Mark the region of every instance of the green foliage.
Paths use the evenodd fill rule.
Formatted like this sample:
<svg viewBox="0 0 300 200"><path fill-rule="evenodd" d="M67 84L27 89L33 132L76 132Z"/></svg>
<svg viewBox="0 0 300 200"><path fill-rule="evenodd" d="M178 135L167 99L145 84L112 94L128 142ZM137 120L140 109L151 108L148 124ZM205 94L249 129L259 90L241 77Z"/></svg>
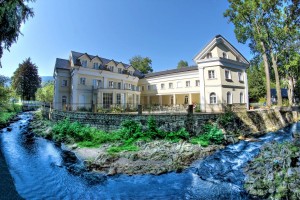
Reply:
<svg viewBox="0 0 300 200"><path fill-rule="evenodd" d="M181 60L178 62L177 69L188 67L188 62L183 60Z"/></svg>
<svg viewBox="0 0 300 200"><path fill-rule="evenodd" d="M135 138L133 139L138 139L138 138L143 136L142 132L141 131L141 125L135 121L131 120L127 120L123 122L122 122L121 126L122 126L120 133L124 139Z"/></svg>
<svg viewBox="0 0 300 200"><path fill-rule="evenodd" d="M38 74L38 69L36 65L32 63L30 58L28 58L20 64L19 65L12 78L12 88L17 91L15 92L19 95L20 95L23 100L28 100L35 99L35 94L41 83L41 79Z"/></svg>
<svg viewBox="0 0 300 200"><path fill-rule="evenodd" d="M217 122L221 128L222 127L225 128L225 129L229 127L230 126L232 126L235 118L235 116L234 112L230 111L226 111L226 112L222 114L218 117Z"/></svg>
<svg viewBox="0 0 300 200"><path fill-rule="evenodd" d="M48 82L50 83L46 83L43 87L37 89L36 96L36 98L38 101L50 103L53 102L54 90L54 83L52 82Z"/></svg>
<svg viewBox="0 0 300 200"><path fill-rule="evenodd" d="M247 69L248 82L249 92L249 97L252 102L258 102L259 99L263 97L265 97L266 92L265 81L263 77L265 76L265 74L261 67L255 66L257 65L253 65Z"/></svg>
<svg viewBox="0 0 300 200"><path fill-rule="evenodd" d="M191 139L190 142L194 144L198 144L204 147L205 147L213 143L214 144L220 144L223 142L224 136L221 129L218 128L216 124L205 124L202 128L203 132L198 136Z"/></svg>
<svg viewBox="0 0 300 200"><path fill-rule="evenodd" d="M129 60L131 66L135 68L136 69L137 69L144 74L146 74L150 72L153 72L153 69L151 65L152 64L152 60L148 57L146 57L144 58L138 55L139 56L135 56Z"/></svg>
<svg viewBox="0 0 300 200"><path fill-rule="evenodd" d="M4 48L5 49L9 50L12 44L16 42L20 33L21 33L20 30L21 24L25 22L29 17L33 17L34 14L32 9L28 7L29 6L24 3L29 2L33 0L3 0L5 1L0 1L0 59L1 59L3 52ZM1 64L0 62L0 66L1 68Z"/></svg>
<svg viewBox="0 0 300 200"><path fill-rule="evenodd" d="M0 124L4 124L6 123L19 112L21 111L21 105L13 104L1 104L0 102Z"/></svg>
<svg viewBox="0 0 300 200"><path fill-rule="evenodd" d="M180 139L187 140L188 140L190 136L188 132L184 129L186 128L181 128L179 131L166 133L165 139L173 141L179 141Z"/></svg>

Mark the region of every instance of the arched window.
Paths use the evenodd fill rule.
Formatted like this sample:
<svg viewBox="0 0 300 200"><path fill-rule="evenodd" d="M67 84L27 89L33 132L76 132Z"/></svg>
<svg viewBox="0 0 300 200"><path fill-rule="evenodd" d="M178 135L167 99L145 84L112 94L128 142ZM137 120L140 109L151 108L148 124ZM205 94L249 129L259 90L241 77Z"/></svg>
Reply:
<svg viewBox="0 0 300 200"><path fill-rule="evenodd" d="M187 104L188 104L189 98L188 100L188 96L185 96L185 100L184 103Z"/></svg>
<svg viewBox="0 0 300 200"><path fill-rule="evenodd" d="M206 57L207 59L212 58L212 53L210 52L208 53L207 53Z"/></svg>
<svg viewBox="0 0 300 200"><path fill-rule="evenodd" d="M232 96L231 92L227 92L227 104L232 104Z"/></svg>
<svg viewBox="0 0 300 200"><path fill-rule="evenodd" d="M244 103L244 96L243 92L240 92L240 102L241 104Z"/></svg>
<svg viewBox="0 0 300 200"><path fill-rule="evenodd" d="M67 102L67 97L66 96L62 96L62 104L66 104Z"/></svg>
<svg viewBox="0 0 300 200"><path fill-rule="evenodd" d="M214 93L210 93L210 104L216 104L217 102L217 98L215 93L213 92Z"/></svg>

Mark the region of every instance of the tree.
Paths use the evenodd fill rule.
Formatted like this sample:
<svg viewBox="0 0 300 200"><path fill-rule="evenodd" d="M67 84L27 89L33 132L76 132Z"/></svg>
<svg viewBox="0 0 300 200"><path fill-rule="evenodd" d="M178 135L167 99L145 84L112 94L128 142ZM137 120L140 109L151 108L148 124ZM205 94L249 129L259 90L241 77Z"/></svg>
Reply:
<svg viewBox="0 0 300 200"><path fill-rule="evenodd" d="M132 57L129 61L132 67L135 67L133 68L137 69L144 74L146 74L150 72L154 72L153 71L151 64L152 66L152 60L148 57L144 57L144 58L138 55L139 56L136 56Z"/></svg>
<svg viewBox="0 0 300 200"><path fill-rule="evenodd" d="M9 94L10 92L9 88L5 86L5 83L9 81L9 78L2 75L0 75L0 105L3 106L2 104L8 101L10 96Z"/></svg>
<svg viewBox="0 0 300 200"><path fill-rule="evenodd" d="M188 67L188 62L183 60L181 60L178 62L177 69L178 69L186 67Z"/></svg>
<svg viewBox="0 0 300 200"><path fill-rule="evenodd" d="M39 101L50 103L53 102L54 90L54 83L52 82L47 82L43 87L39 88L38 89L36 93L36 99Z"/></svg>
<svg viewBox="0 0 300 200"><path fill-rule="evenodd" d="M264 12L261 5L259 1L244 0L246 1L236 0L228 0L230 4L229 9L225 10L224 16L229 18L229 19L235 26L235 30L234 30L237 40L242 43L250 42L249 45L253 53L258 53L262 56L264 64L266 80L267 104L270 108L271 104L271 99L270 76L270 71L269 73L270 65L267 53L267 48L265 38L266 37L265 33L266 31L263 25L263 18Z"/></svg>
<svg viewBox="0 0 300 200"><path fill-rule="evenodd" d="M15 89L17 94L20 95L22 100L28 100L35 99L35 94L41 83L41 79L38 74L38 69L36 65L32 63L30 58L28 58L20 64L19 65L12 78L12 85L13 89Z"/></svg>
<svg viewBox="0 0 300 200"><path fill-rule="evenodd" d="M0 60L1 60L3 54L3 50L5 49L9 50L12 44L16 42L18 38L19 34L21 34L20 30L21 24L25 22L29 17L33 17L34 14L32 8L30 8L24 3L28 2L32 2L35 0L3 0L1 1L0 2ZM2 67L0 62L0 68Z"/></svg>
<svg viewBox="0 0 300 200"><path fill-rule="evenodd" d="M278 57L287 46L288 42L293 34L299 30L299 0L254 0L229 0L230 7L224 14L225 17L229 17L229 20L234 23L236 36L239 41L245 43L248 39L252 52L258 53L262 56L264 61L266 78L267 100L268 107L271 103L270 98L270 80L269 69L271 65L274 72L276 86L278 105L282 106L282 99L279 74Z"/></svg>
<svg viewBox="0 0 300 200"><path fill-rule="evenodd" d="M253 102L258 102L260 98L261 98L265 97L266 91L265 84L264 75L264 71L257 65L251 65L247 70L248 81L249 95L249 99Z"/></svg>

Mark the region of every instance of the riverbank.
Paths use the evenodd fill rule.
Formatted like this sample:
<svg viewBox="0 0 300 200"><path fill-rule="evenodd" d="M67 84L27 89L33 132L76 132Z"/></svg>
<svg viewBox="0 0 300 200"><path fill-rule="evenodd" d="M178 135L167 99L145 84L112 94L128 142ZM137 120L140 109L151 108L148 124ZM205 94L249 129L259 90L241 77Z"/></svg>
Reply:
<svg viewBox="0 0 300 200"><path fill-rule="evenodd" d="M263 146L259 155L247 165L245 169L245 173L247 177L245 181L245 188L247 192L257 198L270 199L299 199L300 195L300 132L295 131L293 134L293 141L289 142L282 143L272 142L274 143L269 143Z"/></svg>
<svg viewBox="0 0 300 200"><path fill-rule="evenodd" d="M174 171L179 172L189 167L191 163L210 155L220 149L224 148L224 145L220 144L219 145L213 144L209 145L207 141L203 142L201 139L195 138L193 145L189 140L179 139L179 132L173 133L171 135L173 140L161 139L152 139L142 140L130 138L130 137L125 140L118 140L114 141L106 138L107 142L101 143L101 146L97 147L81 147L82 142L74 143L74 137L70 138L64 133L53 135L53 131L54 123L43 119L37 115L34 115L33 119L30 123L29 130L40 136L47 138L47 139L61 141L61 138L66 138L69 142L65 147L69 150L74 152L77 156L83 160L89 169L104 173L109 175L122 174L134 175L135 174L153 174L157 175ZM73 129L80 131L78 126ZM71 124L63 125L68 127L72 126ZM122 132L120 137L125 137ZM133 128L131 123L130 125L130 130ZM112 134L111 137L119 137ZM198 141L203 145L196 144ZM97 134L94 129L92 133ZM218 130L212 129L219 133ZM102 135L106 133L98 133ZM130 144L126 144L129 140Z"/></svg>
<svg viewBox="0 0 300 200"><path fill-rule="evenodd" d="M10 200L12 199L17 200L22 199L16 190L14 183L14 181L12 178L7 165L4 157L1 150L0 151L0 195L1 193L0 199L3 200Z"/></svg>

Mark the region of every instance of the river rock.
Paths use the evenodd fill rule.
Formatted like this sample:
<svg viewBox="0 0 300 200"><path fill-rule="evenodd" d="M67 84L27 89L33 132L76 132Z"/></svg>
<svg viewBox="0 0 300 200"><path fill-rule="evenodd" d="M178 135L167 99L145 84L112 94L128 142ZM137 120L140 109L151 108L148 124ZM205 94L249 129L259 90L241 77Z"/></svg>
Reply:
<svg viewBox="0 0 300 200"><path fill-rule="evenodd" d="M7 127L7 131L9 132L13 130L12 129L11 127Z"/></svg>
<svg viewBox="0 0 300 200"><path fill-rule="evenodd" d="M77 162L77 158L75 154L76 153L70 152L72 151L62 150L61 155L61 156L63 160L64 164L69 165L73 164Z"/></svg>

